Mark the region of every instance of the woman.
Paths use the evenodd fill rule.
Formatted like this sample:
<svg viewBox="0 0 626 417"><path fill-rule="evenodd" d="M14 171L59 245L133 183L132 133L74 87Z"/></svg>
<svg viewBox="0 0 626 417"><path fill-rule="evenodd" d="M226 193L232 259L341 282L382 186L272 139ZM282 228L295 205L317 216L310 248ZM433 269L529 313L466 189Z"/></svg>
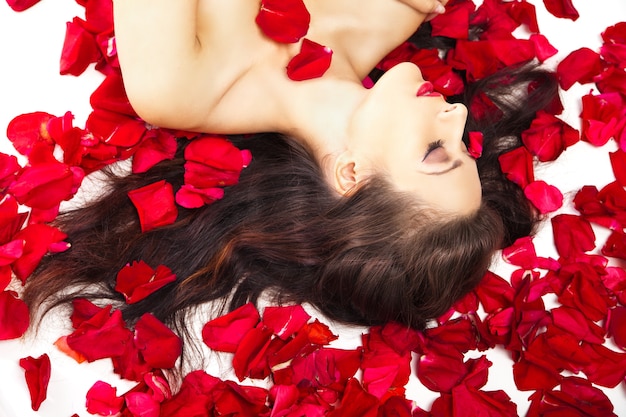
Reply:
<svg viewBox="0 0 626 417"><path fill-rule="evenodd" d="M163 179L177 187L183 185L185 140L181 144L178 157L143 174L112 178L109 192L87 207L65 214L58 223L70 237L73 249L47 258L28 283L24 298L32 307L48 301L52 307L77 297L116 300L130 323L149 311L185 335L188 314L202 304L218 300L232 309L249 301L309 302L327 316L345 322L367 325L396 321L419 329L451 307L452 303L476 285L488 267L495 250L530 232L537 217L519 188L499 172L498 155L519 145L519 134L553 97L557 86L547 73L524 69L510 70L467 89L471 95L489 89L502 114L498 120L466 121L466 106L447 103L441 96L430 94L431 88L413 64L401 64L387 72L369 91L360 82L381 58L415 29L435 7L435 2L373 1L357 8L350 2L310 2L311 34L335 50L330 69L322 78L294 83L283 72L295 45L279 45L262 37L253 21L259 6L245 1L116 1L115 6L120 59L130 99L142 117L156 125L231 134L252 131L276 131L284 133L232 138L237 146L251 150L254 160L223 199L199 209L181 210L175 224L143 233L127 192ZM114 291L117 272L127 264L137 260L170 267L178 279L136 304L124 305L122 295ZM485 131L485 151L478 163L468 155L462 140L466 129ZM342 33L334 21L350 23L356 9L368 20ZM507 94L534 82L530 93L513 103ZM378 22L384 10L384 20L397 19L391 30ZM361 29L365 23L373 25L371 31Z"/></svg>
<svg viewBox="0 0 626 417"><path fill-rule="evenodd" d="M284 72L288 62L299 50L299 43L280 44L263 35L255 22L260 3L247 1L160 1L115 1L116 40L125 84L131 103L144 120L158 126L222 134L258 132L281 132L310 147L322 165L325 177L340 194L344 194L373 173L385 173L397 190L415 194L424 202L453 216L474 213L480 204L480 186L475 164L461 141L468 111L461 104L449 104L439 95L431 95L432 87L423 80L416 66L406 63L393 68L369 91L360 83L380 60L411 35L424 20L441 5L436 0L375 0L365 4L356 0L304 2L311 16L307 38L333 49L331 65L323 77L300 82L291 81ZM441 194L437 189L447 189L455 192Z"/></svg>

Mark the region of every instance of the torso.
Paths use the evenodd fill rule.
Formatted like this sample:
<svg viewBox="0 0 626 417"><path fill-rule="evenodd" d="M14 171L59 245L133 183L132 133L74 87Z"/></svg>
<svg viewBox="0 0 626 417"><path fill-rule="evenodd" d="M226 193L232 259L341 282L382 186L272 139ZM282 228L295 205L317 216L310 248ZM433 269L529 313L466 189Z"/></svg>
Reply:
<svg viewBox="0 0 626 417"><path fill-rule="evenodd" d="M241 133L261 131L285 131L284 126L274 123L290 103L285 103L285 97L290 101L296 100L303 89L338 79L358 83L389 51L408 38L422 21L423 16L396 0L370 0L366 3L359 0L305 0L311 16L311 22L307 38L331 48L334 52L331 67L322 79L295 83L287 78L285 68L290 59L299 52L300 44L279 44L264 36L255 22L260 3L247 0L200 0L199 5L197 34L203 53L201 64L206 70L208 82L211 86L211 94L219 96L218 105L210 111L201 130L219 133Z"/></svg>

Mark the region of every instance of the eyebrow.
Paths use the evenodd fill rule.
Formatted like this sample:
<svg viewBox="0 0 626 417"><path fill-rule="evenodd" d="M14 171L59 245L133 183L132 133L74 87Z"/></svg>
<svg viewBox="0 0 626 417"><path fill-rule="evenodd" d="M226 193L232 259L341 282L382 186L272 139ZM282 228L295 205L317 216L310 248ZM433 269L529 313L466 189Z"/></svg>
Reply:
<svg viewBox="0 0 626 417"><path fill-rule="evenodd" d="M450 167L445 169L441 171L431 172L425 173L428 175L442 175L451 171L461 166L463 163L460 159L456 159Z"/></svg>

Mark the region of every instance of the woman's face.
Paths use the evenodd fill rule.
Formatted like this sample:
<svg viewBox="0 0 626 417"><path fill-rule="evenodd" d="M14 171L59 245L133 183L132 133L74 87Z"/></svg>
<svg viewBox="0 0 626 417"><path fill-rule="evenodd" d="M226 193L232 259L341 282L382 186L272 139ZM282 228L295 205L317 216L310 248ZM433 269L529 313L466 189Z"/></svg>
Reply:
<svg viewBox="0 0 626 417"><path fill-rule="evenodd" d="M355 171L384 174L398 190L412 193L420 200L433 207L453 214L464 215L471 214L479 208L481 200L481 187L475 161L469 154L462 140L468 110L463 104L448 104L441 95L431 93L430 84L424 81L418 68L409 62L395 66L382 76L355 111L349 127L349 149L355 159Z"/></svg>

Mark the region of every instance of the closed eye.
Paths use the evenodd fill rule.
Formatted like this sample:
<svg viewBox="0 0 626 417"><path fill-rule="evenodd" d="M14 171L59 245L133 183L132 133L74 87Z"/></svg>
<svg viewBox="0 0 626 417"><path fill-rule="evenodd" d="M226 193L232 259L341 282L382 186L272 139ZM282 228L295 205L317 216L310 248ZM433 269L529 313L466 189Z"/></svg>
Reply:
<svg viewBox="0 0 626 417"><path fill-rule="evenodd" d="M434 163L438 163L445 162L449 160L449 156L445 150L443 146L443 140L437 140L429 143L427 150L421 162Z"/></svg>

